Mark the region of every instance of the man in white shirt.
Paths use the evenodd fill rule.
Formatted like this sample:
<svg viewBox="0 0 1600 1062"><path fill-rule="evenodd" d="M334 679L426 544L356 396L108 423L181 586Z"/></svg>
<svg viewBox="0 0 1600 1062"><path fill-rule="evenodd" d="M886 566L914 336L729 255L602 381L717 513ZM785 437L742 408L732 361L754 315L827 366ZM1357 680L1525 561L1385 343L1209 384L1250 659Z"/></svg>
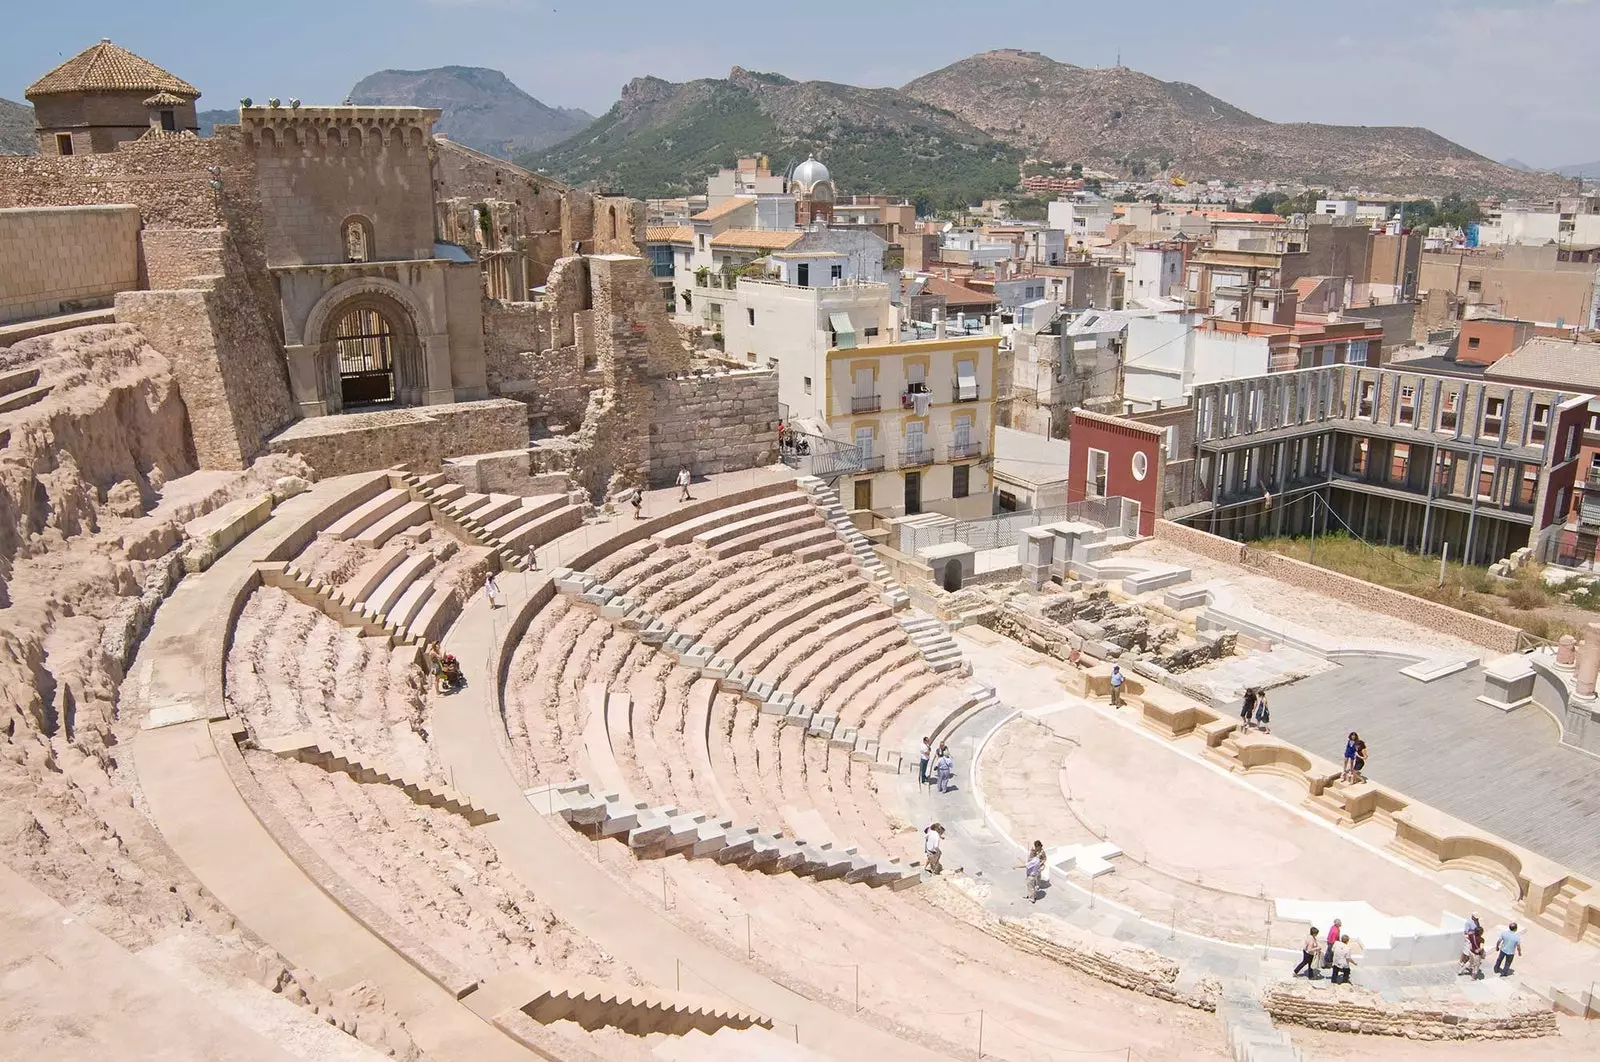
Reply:
<svg viewBox="0 0 1600 1062"><path fill-rule="evenodd" d="M929 871L936 874L942 873L941 860L942 838L945 829L938 823L932 823L925 829L925 846L926 864Z"/></svg>
<svg viewBox="0 0 1600 1062"><path fill-rule="evenodd" d="M1125 679L1120 669L1120 665L1113 665L1110 680L1110 701L1112 706L1119 707L1123 704L1123 687Z"/></svg>
<svg viewBox="0 0 1600 1062"><path fill-rule="evenodd" d="M676 482L680 490L680 502L691 500L691 497L689 489L691 481L691 473L686 466L681 468L678 474Z"/></svg>
<svg viewBox="0 0 1600 1062"><path fill-rule="evenodd" d="M1336 984L1348 984L1350 976L1350 967L1353 961L1351 957L1348 935L1344 935L1332 945L1332 976L1329 983Z"/></svg>

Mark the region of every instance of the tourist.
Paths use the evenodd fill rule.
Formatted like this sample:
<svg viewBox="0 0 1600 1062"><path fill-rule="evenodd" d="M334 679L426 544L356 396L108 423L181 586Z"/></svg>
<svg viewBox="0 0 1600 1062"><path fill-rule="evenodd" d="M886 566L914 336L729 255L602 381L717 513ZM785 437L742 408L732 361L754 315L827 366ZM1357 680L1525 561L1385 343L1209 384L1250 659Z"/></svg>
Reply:
<svg viewBox="0 0 1600 1062"><path fill-rule="evenodd" d="M634 512L634 520L642 519L642 504L643 500L642 491L637 489L633 491L629 500Z"/></svg>
<svg viewBox="0 0 1600 1062"><path fill-rule="evenodd" d="M527 558L527 570L532 571L537 571L538 565L536 551L536 546L530 545L528 549Z"/></svg>
<svg viewBox="0 0 1600 1062"><path fill-rule="evenodd" d="M491 607L495 609L503 607L504 601L502 594L493 573L489 573L484 584L484 590Z"/></svg>
<svg viewBox="0 0 1600 1062"><path fill-rule="evenodd" d="M1364 740L1358 738L1356 744L1352 767L1352 782L1359 783L1365 781L1363 773L1367 760L1367 746Z"/></svg>
<svg viewBox="0 0 1600 1062"><path fill-rule="evenodd" d="M1333 948L1340 938L1342 930L1342 921L1336 917L1333 921L1326 938L1326 948L1322 961L1322 967L1327 968L1332 967Z"/></svg>
<svg viewBox="0 0 1600 1062"><path fill-rule="evenodd" d="M677 484L680 489L680 502L692 500L690 492L691 473L688 467L683 466L677 476Z"/></svg>
<svg viewBox="0 0 1600 1062"><path fill-rule="evenodd" d="M1041 841L1036 840L1023 867L1025 871L1025 896L1029 903L1036 903L1042 874L1045 863L1045 852Z"/></svg>
<svg viewBox="0 0 1600 1062"><path fill-rule="evenodd" d="M942 839L944 829L940 823L932 823L925 830L925 852L927 869L932 873L937 874L942 873L941 861Z"/></svg>
<svg viewBox="0 0 1600 1062"><path fill-rule="evenodd" d="M1122 707L1124 678L1119 665L1113 665L1110 677L1110 702L1113 707Z"/></svg>
<svg viewBox="0 0 1600 1062"><path fill-rule="evenodd" d="M931 736L926 736L922 739L919 760L919 784L925 786L928 782L928 769L932 751Z"/></svg>
<svg viewBox="0 0 1600 1062"><path fill-rule="evenodd" d="M1467 954L1464 958L1464 968L1461 972L1467 974L1475 980L1480 980L1484 978L1482 967L1485 956L1484 943L1484 934L1481 925L1477 923L1468 935L1467 946ZM1476 915L1472 919L1476 923Z"/></svg>
<svg viewBox="0 0 1600 1062"><path fill-rule="evenodd" d="M1258 691L1255 712L1255 726L1264 733L1270 733L1270 717L1267 694L1265 690Z"/></svg>
<svg viewBox="0 0 1600 1062"><path fill-rule="evenodd" d="M440 661L440 655L437 644L432 641L425 643L421 661L425 679L425 685L436 678Z"/></svg>
<svg viewBox="0 0 1600 1062"><path fill-rule="evenodd" d="M1293 976L1299 976L1303 968L1308 978L1313 979L1318 979L1317 966L1318 953L1320 949L1319 927L1312 926L1303 942L1301 960L1294 969Z"/></svg>
<svg viewBox="0 0 1600 1062"><path fill-rule="evenodd" d="M952 788L951 781L953 773L953 761L946 748L941 745L939 755L935 763L935 770L939 793L946 793Z"/></svg>
<svg viewBox="0 0 1600 1062"><path fill-rule="evenodd" d="M1520 945L1521 937L1517 923L1513 922L1499 936L1497 946L1497 956L1493 971L1503 977L1511 975L1514 959L1522 954Z"/></svg>
<svg viewBox="0 0 1600 1062"><path fill-rule="evenodd" d="M1465 923L1464 930L1463 949L1458 968L1458 976L1467 974L1471 958L1482 936L1482 927L1477 915L1473 912Z"/></svg>
<svg viewBox="0 0 1600 1062"><path fill-rule="evenodd" d="M1357 732L1351 731L1348 736L1344 752L1344 768L1341 778L1341 782L1349 783L1354 781L1354 766L1357 748L1360 739Z"/></svg>
<svg viewBox="0 0 1600 1062"><path fill-rule="evenodd" d="M1343 935L1330 947L1333 972L1330 983L1337 984L1348 984L1350 977L1350 968L1354 961L1351 956L1348 935Z"/></svg>
<svg viewBox="0 0 1600 1062"><path fill-rule="evenodd" d="M1243 706L1240 714L1241 722L1241 730L1248 731L1254 723L1257 692L1254 687L1246 689L1243 700Z"/></svg>

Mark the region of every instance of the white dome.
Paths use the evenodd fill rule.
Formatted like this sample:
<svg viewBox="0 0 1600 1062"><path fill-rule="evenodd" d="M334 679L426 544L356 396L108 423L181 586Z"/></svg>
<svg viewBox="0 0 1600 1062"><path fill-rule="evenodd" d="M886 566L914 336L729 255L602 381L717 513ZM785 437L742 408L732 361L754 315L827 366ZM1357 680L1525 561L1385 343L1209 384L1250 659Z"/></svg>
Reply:
<svg viewBox="0 0 1600 1062"><path fill-rule="evenodd" d="M818 183L832 180L827 168L812 155L795 168L792 178L793 182L808 191Z"/></svg>

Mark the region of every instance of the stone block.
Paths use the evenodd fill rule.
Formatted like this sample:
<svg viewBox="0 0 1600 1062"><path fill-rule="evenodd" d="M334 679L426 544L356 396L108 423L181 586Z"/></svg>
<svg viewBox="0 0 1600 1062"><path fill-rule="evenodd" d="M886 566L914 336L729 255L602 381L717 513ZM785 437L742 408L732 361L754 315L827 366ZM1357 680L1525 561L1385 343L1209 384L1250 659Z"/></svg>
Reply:
<svg viewBox="0 0 1600 1062"><path fill-rule="evenodd" d="M743 693L748 691L752 680L750 676L742 671L736 668L718 681L722 689Z"/></svg>
<svg viewBox="0 0 1600 1062"><path fill-rule="evenodd" d="M808 727L814 715L814 710L807 706L798 702L790 706L784 718L784 725Z"/></svg>
<svg viewBox="0 0 1600 1062"><path fill-rule="evenodd" d="M837 717L830 715L814 716L808 727L807 732L808 736L817 737L831 737L838 722Z"/></svg>
<svg viewBox="0 0 1600 1062"><path fill-rule="evenodd" d="M1503 711L1511 711L1531 703L1535 677L1534 669L1522 655L1509 655L1493 661L1483 668L1484 691L1476 700Z"/></svg>
<svg viewBox="0 0 1600 1062"><path fill-rule="evenodd" d="M612 597L602 604L601 611L601 616L608 619L618 620L622 619L630 612L639 606L629 597L619 595Z"/></svg>
<svg viewBox="0 0 1600 1062"><path fill-rule="evenodd" d="M726 658L713 656L701 670L703 674L709 677L720 679L726 679L734 669L734 662ZM724 680L723 685L728 685Z"/></svg>
<svg viewBox="0 0 1600 1062"><path fill-rule="evenodd" d="M666 638L663 645L664 650L671 655L680 658L693 648L697 640L691 635L674 631Z"/></svg>
<svg viewBox="0 0 1600 1062"><path fill-rule="evenodd" d="M857 734L857 728L845 726L836 728L829 740L830 747L836 747L850 749L854 747Z"/></svg>
<svg viewBox="0 0 1600 1062"><path fill-rule="evenodd" d="M639 632L640 640L649 645L662 645L672 632L664 623L657 619L653 620Z"/></svg>

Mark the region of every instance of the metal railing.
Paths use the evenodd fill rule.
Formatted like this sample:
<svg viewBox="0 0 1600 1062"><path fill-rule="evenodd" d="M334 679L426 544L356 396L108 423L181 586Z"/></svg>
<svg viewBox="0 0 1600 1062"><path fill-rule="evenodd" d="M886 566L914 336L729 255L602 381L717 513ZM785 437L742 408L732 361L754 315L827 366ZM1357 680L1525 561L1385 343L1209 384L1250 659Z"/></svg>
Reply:
<svg viewBox="0 0 1600 1062"><path fill-rule="evenodd" d="M951 542L962 542L976 550L993 549L1016 545L1023 530L1045 524L1076 520L1107 528L1122 526L1124 503L1120 497L1090 499L1063 505L1003 514L976 520L958 521L927 526L900 525L898 551L913 555L920 549Z"/></svg>
<svg viewBox="0 0 1600 1062"><path fill-rule="evenodd" d="M885 470L886 459L883 455L863 456L858 455L856 460L859 472L881 472Z"/></svg>
<svg viewBox="0 0 1600 1062"><path fill-rule="evenodd" d="M875 394L868 396L854 396L851 400L851 413L857 414L881 411L882 405L881 396Z"/></svg>
<svg viewBox="0 0 1600 1062"><path fill-rule="evenodd" d="M948 460L965 460L980 457L982 453L982 442L975 440L962 443L951 442L947 447Z"/></svg>
<svg viewBox="0 0 1600 1062"><path fill-rule="evenodd" d="M899 468L912 468L934 464L934 451L930 446L921 448L905 449L900 451Z"/></svg>

